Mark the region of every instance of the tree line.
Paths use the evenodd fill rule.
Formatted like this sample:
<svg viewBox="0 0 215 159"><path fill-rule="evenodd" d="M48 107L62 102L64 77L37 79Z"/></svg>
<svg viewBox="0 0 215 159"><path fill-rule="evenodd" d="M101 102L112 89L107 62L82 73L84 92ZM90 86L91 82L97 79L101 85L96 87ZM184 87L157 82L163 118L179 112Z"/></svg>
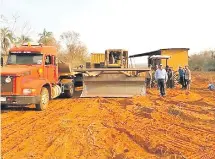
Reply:
<svg viewBox="0 0 215 159"><path fill-rule="evenodd" d="M16 26L19 16L14 14L10 24L8 19L2 15L0 15L0 23L6 25L1 25L0 31L1 51L1 56L7 56L9 48L13 45L20 45L26 42L36 41L45 45L52 45L57 47L58 53L58 58L60 62L70 63L74 68L82 64L84 65L89 59L88 51L86 46L80 39L80 34L74 31L68 31L64 32L60 35L59 40L55 40L53 32L48 31L44 28L42 32L38 34L38 39L32 39L30 35L31 28L26 21L21 29L21 35L18 36L16 30L17 26ZM215 71L215 50L206 50L190 56L189 61L189 65L192 70L205 71Z"/></svg>
<svg viewBox="0 0 215 159"><path fill-rule="evenodd" d="M215 71L215 50L205 50L207 51L202 51L198 53L191 55L189 59L189 65L192 70L197 71Z"/></svg>
<svg viewBox="0 0 215 159"><path fill-rule="evenodd" d="M2 19L2 14L1 16L1 21L5 22L6 26L5 24L0 30L1 51L1 55L3 56L7 56L8 54L9 49L14 45L22 45L23 43L30 42L36 42L41 43L44 45L49 45L56 46L56 47L58 51L58 56L59 62L63 62L72 64L73 67L76 67L81 64L85 64L88 59L89 59L87 47L80 39L80 34L74 31L69 31L63 32L60 36L58 41L54 36L53 32L49 31L48 30L44 28L42 32L38 34L38 39L33 39L29 34L31 27L28 26L26 22L23 26L22 30L26 30L21 32L21 35L17 36L17 33L14 28L15 28L17 21L17 16L13 18L13 22L10 26L7 22L7 19L3 18Z"/></svg>

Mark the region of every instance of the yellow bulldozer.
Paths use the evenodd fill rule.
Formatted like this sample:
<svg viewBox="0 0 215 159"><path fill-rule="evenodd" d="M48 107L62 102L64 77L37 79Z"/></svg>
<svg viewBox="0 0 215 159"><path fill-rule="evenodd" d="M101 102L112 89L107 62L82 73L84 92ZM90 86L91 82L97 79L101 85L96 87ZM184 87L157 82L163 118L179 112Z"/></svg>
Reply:
<svg viewBox="0 0 215 159"><path fill-rule="evenodd" d="M64 67L62 69L68 68L70 73L74 72L78 72L83 74L83 88L82 92L81 97L129 97L141 95L145 95L146 91L145 83L145 79L142 75L141 77L139 73L149 71L149 68L128 68L128 51L123 49L109 49L105 50L105 54L91 54L91 62L86 64L87 68L74 69L70 67L66 64L60 64L59 67Z"/></svg>
<svg viewBox="0 0 215 159"><path fill-rule="evenodd" d="M109 49L104 51L106 52L104 53L92 53L91 56L91 61L86 63L86 67L89 68L128 68L128 51L123 49Z"/></svg>

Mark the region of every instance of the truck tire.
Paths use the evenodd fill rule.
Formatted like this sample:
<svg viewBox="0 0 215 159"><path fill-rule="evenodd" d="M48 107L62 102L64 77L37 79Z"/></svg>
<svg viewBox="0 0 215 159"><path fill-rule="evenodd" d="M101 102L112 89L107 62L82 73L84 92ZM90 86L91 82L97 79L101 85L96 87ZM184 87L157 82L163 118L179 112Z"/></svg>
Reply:
<svg viewBox="0 0 215 159"><path fill-rule="evenodd" d="M73 97L75 89L74 90L74 85L73 83L70 89L71 90L65 90L65 91L64 94L65 92L65 97L68 98L69 98Z"/></svg>
<svg viewBox="0 0 215 159"><path fill-rule="evenodd" d="M40 111L45 110L48 105L49 101L49 92L47 88L43 87L41 91L41 96L40 103L38 104L36 104L36 110Z"/></svg>

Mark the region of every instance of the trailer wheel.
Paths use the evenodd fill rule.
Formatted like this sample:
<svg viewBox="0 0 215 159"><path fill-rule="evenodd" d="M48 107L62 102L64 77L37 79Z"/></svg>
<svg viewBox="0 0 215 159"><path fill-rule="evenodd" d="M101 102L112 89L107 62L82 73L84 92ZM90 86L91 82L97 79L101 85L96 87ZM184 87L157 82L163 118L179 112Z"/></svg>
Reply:
<svg viewBox="0 0 215 159"><path fill-rule="evenodd" d="M75 89L74 90L74 85L73 83L69 90L67 90L65 91L65 95L68 99L69 98L73 97Z"/></svg>
<svg viewBox="0 0 215 159"><path fill-rule="evenodd" d="M49 101L49 92L47 88L43 87L41 91L41 96L40 103L38 104L36 104L36 110L40 111L45 110L48 105Z"/></svg>
<svg viewBox="0 0 215 159"><path fill-rule="evenodd" d="M4 104L1 104L1 109L8 109L8 105Z"/></svg>

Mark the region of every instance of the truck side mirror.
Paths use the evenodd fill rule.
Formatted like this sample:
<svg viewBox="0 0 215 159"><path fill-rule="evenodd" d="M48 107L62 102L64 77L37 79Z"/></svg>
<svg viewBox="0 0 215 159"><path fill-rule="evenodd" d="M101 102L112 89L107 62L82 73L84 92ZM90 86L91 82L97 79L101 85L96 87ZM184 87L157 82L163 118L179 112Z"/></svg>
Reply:
<svg viewBox="0 0 215 159"><path fill-rule="evenodd" d="M3 57L1 57L1 67L3 67L3 61L4 63Z"/></svg>

